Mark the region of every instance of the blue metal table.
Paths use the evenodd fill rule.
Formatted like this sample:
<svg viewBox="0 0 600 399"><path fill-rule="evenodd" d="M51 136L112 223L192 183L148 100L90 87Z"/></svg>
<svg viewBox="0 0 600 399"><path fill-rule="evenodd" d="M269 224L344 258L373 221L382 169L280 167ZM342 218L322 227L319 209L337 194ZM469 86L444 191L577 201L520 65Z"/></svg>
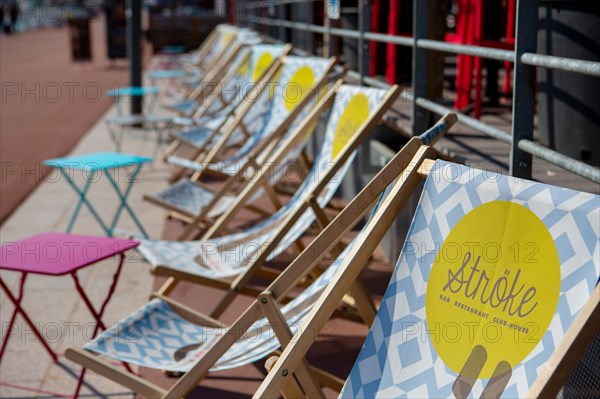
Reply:
<svg viewBox="0 0 600 399"><path fill-rule="evenodd" d="M121 152L122 143L126 128L139 127L147 128L156 133L156 141L155 154L158 153L160 145L163 140L163 131L171 128L172 117L152 114L158 100L159 89L155 86L132 86L109 90L107 96L112 97L117 104L117 116L108 118L105 121L109 133L115 145L117 152ZM122 108L122 104L127 102L127 99L133 97L149 97L150 101L144 103L144 108L141 114L126 114Z"/></svg>
<svg viewBox="0 0 600 399"><path fill-rule="evenodd" d="M128 213L143 236L147 238L147 234L141 223L127 202L128 197L140 171L144 163L152 162L153 158L112 152L98 152L83 155L45 160L44 165L57 168L70 186L74 189L79 198L66 230L67 232L71 232L83 204L86 206L92 215L108 236L112 236L123 210ZM97 175L103 172L119 198L119 206L111 222L107 224L88 200L88 192ZM133 168L124 180L126 186L121 190L116 179L107 171L120 168ZM74 170L86 171L85 181L81 187L74 181Z"/></svg>

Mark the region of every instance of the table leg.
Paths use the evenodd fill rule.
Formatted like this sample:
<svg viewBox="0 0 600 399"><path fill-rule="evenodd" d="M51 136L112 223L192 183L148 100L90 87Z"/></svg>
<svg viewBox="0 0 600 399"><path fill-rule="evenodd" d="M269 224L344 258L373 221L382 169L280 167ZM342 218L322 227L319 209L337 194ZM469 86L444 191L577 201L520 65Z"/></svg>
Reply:
<svg viewBox="0 0 600 399"><path fill-rule="evenodd" d="M117 126L112 123L108 120L105 123L107 129L112 140L115 144L115 148L116 152L120 153L121 151L123 136L124 134L123 129L121 126Z"/></svg>
<svg viewBox="0 0 600 399"><path fill-rule="evenodd" d="M20 314L31 329L34 334L44 347L51 357L54 363L58 362L58 358L54 352L46 342L41 334L21 306L21 303L23 298L25 282L28 274L23 272L20 282L18 297L15 297L1 278L0 279L0 286L6 293L9 299L15 307L8 327L7 334L4 338L0 352L0 361L4 354L11 334L10 333L16 319L16 315Z"/></svg>
<svg viewBox="0 0 600 399"><path fill-rule="evenodd" d="M60 168L61 173L70 186L76 191L79 196L79 200L69 222L66 232L70 233L77 217L81 209L82 204L86 206L92 215L105 232L106 234L110 236L112 232L106 224L102 220L98 213L87 199L87 194L92 182L94 179L96 171L92 171L90 176L86 180L83 189L80 189L62 168Z"/></svg>
<svg viewBox="0 0 600 399"><path fill-rule="evenodd" d="M93 335L95 336L99 329L105 330L106 328L101 319L110 300L115 291L121 273L125 258L125 254L121 253L119 255L119 263L115 272L113 275L113 279L106 297L102 303L100 309L98 312L85 292L75 271L71 274L77 290L96 322L96 326Z"/></svg>
<svg viewBox="0 0 600 399"><path fill-rule="evenodd" d="M96 310L83 288L75 271L71 275L74 281L77 290L88 309L96 321L96 325L94 329L93 336L95 337L100 329L106 330L106 327L102 320L102 317L111 298L115 291L121 273L125 258L124 253L120 253L119 263L115 272L113 275L113 279L107 295L102 303L99 311ZM84 378L86 372L86 368L83 368L78 378L76 389L73 397L77 398L79 394ZM129 372L134 373L127 363L122 363Z"/></svg>
<svg viewBox="0 0 600 399"><path fill-rule="evenodd" d="M117 183L109 173L105 173L108 179L120 199L120 204L117 210L109 229L109 235L111 235L114 230L124 208L128 213L145 239L149 237L141 223L127 202L127 199L131 191L142 166L140 163L129 178L129 181L124 192L122 192Z"/></svg>
<svg viewBox="0 0 600 399"><path fill-rule="evenodd" d="M145 110L148 115L152 114L152 112L153 112L158 99L158 92L157 94L153 94L150 96L150 100L147 104L146 106L146 110Z"/></svg>

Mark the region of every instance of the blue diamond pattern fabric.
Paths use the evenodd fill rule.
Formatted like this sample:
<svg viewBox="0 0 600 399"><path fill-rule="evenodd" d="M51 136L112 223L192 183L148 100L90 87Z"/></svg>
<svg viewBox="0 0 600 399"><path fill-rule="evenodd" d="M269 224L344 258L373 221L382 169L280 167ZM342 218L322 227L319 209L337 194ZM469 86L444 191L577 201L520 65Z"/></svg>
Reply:
<svg viewBox="0 0 600 399"><path fill-rule="evenodd" d="M309 174L288 202L268 218L244 231L215 238L205 242L195 241L177 242L154 240L142 240L138 249L153 266L164 266L189 273L215 278L229 277L240 273L253 262L263 247L269 244L286 218L309 199L314 187L318 185L335 160L333 152L334 139L342 114L351 100L357 95L364 95L368 101L369 114L373 114L387 92L383 90L342 85L339 89L326 126L324 140ZM314 213L309 207L299 218L269 255L268 260L272 259L289 247L308 229L315 220ZM321 207L325 207L334 195L354 158L355 152L325 186L316 198Z"/></svg>
<svg viewBox="0 0 600 399"><path fill-rule="evenodd" d="M196 62L192 61L193 64L199 64L201 60L205 64L213 62L214 57L227 58L234 54L231 53L237 50L237 45L242 44L251 45L260 42L255 35L249 32L245 33L237 31L231 31L231 34L227 32L220 33L220 37L217 40L217 44L211 47L211 51L203 56L202 60L197 59ZM169 105L170 108L184 115L190 116L194 113L198 106L195 100L182 100L174 104ZM230 66L237 69L242 63L247 50L242 48L235 55ZM204 77L204 73L198 71L195 77L196 81L193 87L203 83L199 80ZM240 79L236 75L235 79Z"/></svg>
<svg viewBox="0 0 600 399"><path fill-rule="evenodd" d="M114 325L84 347L86 350L132 364L163 370L184 372L190 370L204 355L217 338L226 332L225 328L219 328L200 326L183 319L167 303L155 298L129 316ZM233 344L210 370L215 371L229 369L252 363L269 355L280 347L279 343L266 318L261 318L256 321L243 337ZM293 300L280 308L294 334L313 306L338 269L342 261L355 243L362 239L360 233L356 238L324 272Z"/></svg>
<svg viewBox="0 0 600 399"><path fill-rule="evenodd" d="M213 200L215 193L206 188L198 185L187 179L181 179L167 189L155 194L158 199L192 216L198 215L201 210ZM211 209L208 215L210 217L217 217L230 207L235 201L235 196L229 195L223 195L216 206Z"/></svg>
<svg viewBox="0 0 600 399"><path fill-rule="evenodd" d="M542 221L556 247L560 266L560 287L556 309L547 329L524 359L512 365L512 373L502 396L507 398L524 397L540 371L561 340L595 287L600 273L600 196L496 174L437 160L426 182L407 238L374 323L340 395L341 398L454 398L452 387L459 374L448 366L437 351L435 344L435 329L426 318L426 292L434 261L439 254L440 248L454 227L470 212L482 205L500 201L508 201L525 207ZM476 379L468 397L479 398L490 378ZM539 275L540 282L547 277Z"/></svg>
<svg viewBox="0 0 600 399"><path fill-rule="evenodd" d="M240 51L233 63L233 67L237 71L221 90L225 101L230 102L227 106L220 108L220 101L214 101L207 110L208 116L194 119L190 118L176 118L176 123L186 122L190 125L194 124L201 130L214 130L222 124L239 104L243 97L255 83L254 77L259 59L265 54L270 54L273 61L283 55L284 45L270 45L258 44L253 46L250 51L248 68L242 68L247 56L247 52ZM260 127L253 121L260 120L266 111L267 101L256 102L244 118L244 122L251 127L250 131ZM192 134L193 138L188 138L185 130L174 134L189 144L198 148L205 144L205 137L199 139ZM193 100L193 105L182 105L182 109L175 109L186 114L193 114L199 105ZM233 144L240 143L245 137L239 129L229 141Z"/></svg>
<svg viewBox="0 0 600 399"><path fill-rule="evenodd" d="M203 147L207 142L210 137L213 130L219 127L218 121L219 120L215 119L210 122L216 122L216 126L197 126L187 130L183 131L178 131L173 134L175 137L181 140L190 146L199 149ZM243 139L243 135L238 134L232 138L232 142L237 143ZM217 134L212 141L215 143L220 138Z"/></svg>

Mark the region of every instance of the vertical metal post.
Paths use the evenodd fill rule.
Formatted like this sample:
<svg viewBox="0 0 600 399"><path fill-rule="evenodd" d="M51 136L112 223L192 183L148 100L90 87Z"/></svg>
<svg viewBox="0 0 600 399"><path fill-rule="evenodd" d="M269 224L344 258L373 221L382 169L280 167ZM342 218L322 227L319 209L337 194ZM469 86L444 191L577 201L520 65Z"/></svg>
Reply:
<svg viewBox="0 0 600 399"><path fill-rule="evenodd" d="M142 86L142 60L141 53L142 49L141 42L142 33L141 26L141 13L142 9L141 0L128 0L129 6L127 12L127 53L129 64L129 74L130 86L134 87L138 87ZM132 96L131 109L131 114L142 114L143 96Z"/></svg>
<svg viewBox="0 0 600 399"><path fill-rule="evenodd" d="M325 33L323 35L323 57L327 58L331 56L332 51L331 50L331 43L330 45L331 36L330 31L331 33L331 22L327 14L327 12L325 12L323 25L325 29Z"/></svg>
<svg viewBox="0 0 600 399"><path fill-rule="evenodd" d="M364 39L365 32L370 32L371 12L371 0L358 0L358 4L359 20L358 24L360 36L358 42L358 70L360 77L361 85L364 85L364 79L369 70L370 59L369 61L370 53L370 41Z"/></svg>
<svg viewBox="0 0 600 399"><path fill-rule="evenodd" d="M358 26L359 32L357 62L361 85L365 85L365 78L368 74L370 66L370 41L364 38L365 32L370 32L371 28L371 0L358 0ZM362 179L370 168L364 165L370 165L370 140L365 140L360 147L358 158L358 162L353 163L354 183L351 194L356 195L360 190L364 183Z"/></svg>
<svg viewBox="0 0 600 399"><path fill-rule="evenodd" d="M535 106L535 67L526 65L521 62L521 55L527 52L535 53L537 46L538 0L517 0L517 7L515 53L514 88L513 101L512 144L510 158L510 175L530 179L532 170L532 156L518 148L518 144L521 139L533 139L533 126Z"/></svg>
<svg viewBox="0 0 600 399"><path fill-rule="evenodd" d="M277 18L281 20L285 20L285 4L279 3L278 3L276 7L277 7ZM288 41L286 33L285 28L281 26L280 26L276 29L278 29L278 39L283 42L287 42Z"/></svg>
<svg viewBox="0 0 600 399"><path fill-rule="evenodd" d="M412 110L412 134L416 136L427 129L429 116L428 111L418 106L418 98L426 98L427 94L427 70L428 66L427 57L427 51L418 47L418 40L424 38L428 38L429 30L429 0L413 0L413 33L412 66L413 105Z"/></svg>
<svg viewBox="0 0 600 399"><path fill-rule="evenodd" d="M306 26L314 24L314 10L315 2L304 1L305 17ZM314 54L314 33L307 29L305 32L306 36L305 41L306 39L306 51L310 54Z"/></svg>

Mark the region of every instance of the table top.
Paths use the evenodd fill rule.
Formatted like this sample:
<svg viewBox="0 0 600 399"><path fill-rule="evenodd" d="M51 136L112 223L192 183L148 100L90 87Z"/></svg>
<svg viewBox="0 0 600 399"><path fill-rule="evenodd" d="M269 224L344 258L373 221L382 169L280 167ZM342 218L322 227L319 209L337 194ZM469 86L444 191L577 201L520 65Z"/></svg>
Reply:
<svg viewBox="0 0 600 399"><path fill-rule="evenodd" d="M158 79L177 78L181 78L186 76L186 74L185 70L179 69L177 70L156 70L150 71L148 72L148 76L149 78Z"/></svg>
<svg viewBox="0 0 600 399"><path fill-rule="evenodd" d="M124 96L143 96L153 94L158 94L158 87L154 86L143 86L139 87L134 86L130 87L126 87L114 89L107 91L107 96L115 97Z"/></svg>
<svg viewBox="0 0 600 399"><path fill-rule="evenodd" d="M162 49L160 53L163 54L180 54L184 52L185 52L185 46L181 45L165 45Z"/></svg>
<svg viewBox="0 0 600 399"><path fill-rule="evenodd" d="M153 159L149 157L140 156L114 152L96 152L82 155L51 159L44 161L44 165L60 168L68 168L92 171L97 170L104 170L151 162Z"/></svg>
<svg viewBox="0 0 600 399"><path fill-rule="evenodd" d="M70 273L138 246L138 241L108 237L89 236L52 232L46 232L17 241L5 243L0 247L0 269L18 271L48 275L62 275Z"/></svg>

